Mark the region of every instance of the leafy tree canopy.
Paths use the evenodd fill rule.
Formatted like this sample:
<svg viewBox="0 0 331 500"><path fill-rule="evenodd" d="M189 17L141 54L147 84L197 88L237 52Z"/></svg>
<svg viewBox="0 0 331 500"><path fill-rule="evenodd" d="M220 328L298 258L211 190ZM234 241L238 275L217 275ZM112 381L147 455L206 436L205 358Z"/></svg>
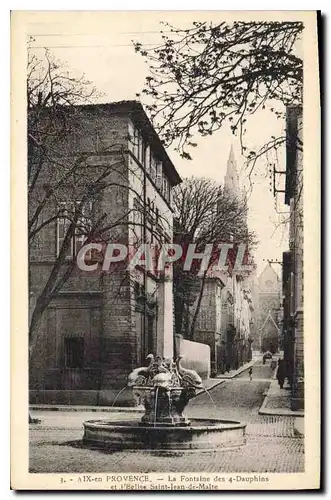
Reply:
<svg viewBox="0 0 331 500"><path fill-rule="evenodd" d="M240 137L242 153L249 161L255 162L257 157L274 147L278 147L284 142L284 138L271 137L269 142L262 147L261 151L252 151L245 143L244 138L248 118L260 109L268 108L280 118L282 113L279 109L279 103L286 106L300 104L302 97L303 61L297 54L296 47L303 30L303 24L299 22L240 22L215 24L204 22L194 22L192 27L185 29L176 28L165 23L167 29L162 32L162 41L160 45L149 48L138 42L134 43L136 52L144 56L149 64L150 73L147 77L142 94L148 98L146 106L157 126L166 145L173 144L182 157L191 159L190 148L196 146L193 136L197 133L203 136L212 134L226 124L230 126L232 132Z"/></svg>

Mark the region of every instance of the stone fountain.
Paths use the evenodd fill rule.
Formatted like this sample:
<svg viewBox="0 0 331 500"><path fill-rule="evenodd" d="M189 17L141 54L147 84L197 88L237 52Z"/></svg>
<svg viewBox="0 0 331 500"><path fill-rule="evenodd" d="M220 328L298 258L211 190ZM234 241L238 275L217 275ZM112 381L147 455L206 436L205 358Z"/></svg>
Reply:
<svg viewBox="0 0 331 500"><path fill-rule="evenodd" d="M150 366L137 368L129 374L127 386L131 388L135 397L144 405L145 411L140 421L129 420L117 421L96 420L84 422L84 444L101 446L116 450L125 449L186 451L193 450L208 451L223 448L228 448L245 444L245 424L238 422L205 418L201 419L188 419L183 412L190 399L195 396L198 390L204 389L201 379L197 372L183 367L181 363L181 356L175 361L150 354L148 357Z"/></svg>

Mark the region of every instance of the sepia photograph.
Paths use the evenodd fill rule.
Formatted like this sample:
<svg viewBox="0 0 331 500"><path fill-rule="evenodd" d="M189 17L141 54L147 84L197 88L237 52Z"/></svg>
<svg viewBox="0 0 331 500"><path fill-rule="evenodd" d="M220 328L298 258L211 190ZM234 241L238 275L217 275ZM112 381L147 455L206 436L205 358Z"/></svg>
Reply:
<svg viewBox="0 0 331 500"><path fill-rule="evenodd" d="M12 489L190 490L257 489L319 489L320 395L319 281L320 111L318 51L318 13L314 11L12 11L12 235L14 257L12 261Z"/></svg>

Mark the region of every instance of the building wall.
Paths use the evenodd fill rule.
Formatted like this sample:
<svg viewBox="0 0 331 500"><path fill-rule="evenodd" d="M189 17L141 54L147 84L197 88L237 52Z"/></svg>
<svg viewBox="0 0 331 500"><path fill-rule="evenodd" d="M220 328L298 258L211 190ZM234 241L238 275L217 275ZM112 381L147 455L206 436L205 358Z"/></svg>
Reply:
<svg viewBox="0 0 331 500"><path fill-rule="evenodd" d="M195 342L183 339L181 335L176 335L177 351L179 355L183 355L184 357L181 363L184 368L196 370L200 377L204 380L208 379L211 374L211 365L210 360L211 358L210 347L204 343Z"/></svg>
<svg viewBox="0 0 331 500"><path fill-rule="evenodd" d="M30 371L30 397L33 402L52 402L59 403L76 401L82 404L88 403L97 404L97 392L100 388L101 378L100 364L101 334L100 293L78 293L74 294L62 293L50 305L43 316L39 339L35 349ZM66 369L65 355L66 357L65 341L73 337L82 339L84 350L84 368L78 368Z"/></svg>
<svg viewBox="0 0 331 500"><path fill-rule="evenodd" d="M235 275L231 276L222 275L222 279L208 279L206 283L196 326L194 340L206 344L210 347L211 365L211 372L214 377L218 373L223 373L227 370L235 368L250 360L251 356L250 332L253 307L248 283L244 280L237 279Z"/></svg>
<svg viewBox="0 0 331 500"><path fill-rule="evenodd" d="M211 371L214 376L217 371L217 345L219 341L221 333L220 300L220 294L221 286L217 280L213 279L207 279L205 283L204 290L199 311L195 330L194 341L209 345L210 351L210 355ZM192 310L193 312L197 306L198 296Z"/></svg>
<svg viewBox="0 0 331 500"><path fill-rule="evenodd" d="M304 331L303 316L304 294L304 256L303 249L304 241L303 196L304 185L302 149L303 144L302 125L302 108L298 106L289 106L286 111L286 169L285 202L289 207L290 213L289 236L289 250L283 254L283 268L284 322L283 326L284 346L284 355L286 362L288 380L291 386L291 405L293 410L304 408Z"/></svg>
<svg viewBox="0 0 331 500"><path fill-rule="evenodd" d="M128 205L130 213L130 220L134 225L137 221L137 212L135 208L138 202L142 200L158 212L158 221L156 225L147 221L146 242L151 244L158 248L164 243L171 243L173 238L173 212L170 207L171 199L171 191L168 199L163 196L157 188L158 179L153 179L152 175L144 176L144 171L140 168L138 160L135 156L130 156L129 161L129 171L130 189L128 195ZM173 349L173 298L171 278L171 269L168 273L168 278L167 282L160 282L156 273L150 272L147 281L147 293L153 295L158 304L158 313L156 321L158 334L155 343L154 349L157 354L166 357L172 357ZM144 235L143 227L133 225L129 227L129 242L137 242L133 245L137 247L145 240ZM143 273L134 273L133 278L143 284ZM138 224L143 224L144 214L138 215ZM129 125L129 131L131 137L133 134L133 124L130 120ZM129 146L132 153L136 152L132 142ZM151 256L155 256L154 267L157 261L157 252Z"/></svg>
<svg viewBox="0 0 331 500"><path fill-rule="evenodd" d="M32 400L49 397L55 401L73 400L96 404L97 393L105 382L101 367L111 365L115 374L119 352L115 342L109 347L109 331L124 339L120 346L121 355L127 362L131 361L127 356L128 345L134 341L129 333L131 320L128 309L117 303L116 314L112 305L112 313L107 319L107 309L112 301L116 284L120 283L121 275L103 276L99 273L85 273L75 267L70 277L63 286L58 296L50 303L43 316L37 345L30 364L30 383ZM96 123L103 125L104 136L106 144L126 144L128 131L128 119L123 117L113 117L106 122L95 114L87 117L81 129L84 133L75 139L75 146L81 151L90 151L84 176L83 190L90 180L99 176L102 168L110 163L117 166L105 180L109 185L97 200L97 210L103 213L111 213L114 221L124 217L128 207L128 158L113 150L101 155L97 154L93 143L94 137L91 131L95 131ZM49 277L57 255L57 219L40 231L30 251L29 284L32 303L39 297ZM69 337L83 337L84 349L84 368L67 369L65 362L65 347ZM46 168L41 174L34 192L34 199L29 199L29 209L34 210L38 202L44 195L45 183L58 182L58 176L52 178ZM76 187L67 186L63 189L62 200L79 200L81 191L78 181ZM111 237L125 242L128 236L126 227L114 230ZM54 204L50 204L41 215L41 222L57 212ZM98 302L90 298L98 293ZM35 394L36 389L42 390L41 394ZM77 396L72 395L70 391L77 391ZM84 135L88 128L91 134ZM46 344L48 354L45 355Z"/></svg>
<svg viewBox="0 0 331 500"><path fill-rule="evenodd" d="M280 339L279 331L274 324L278 325L279 314L281 303L281 294L279 277L271 265L267 264L267 265L258 278L258 305L257 328L257 335L259 339L259 349L266 350L278 350ZM271 316L272 320L268 317Z"/></svg>
<svg viewBox="0 0 331 500"><path fill-rule="evenodd" d="M128 373L143 362L150 348L156 354L173 357L172 282L163 283L151 272L144 280L142 271L127 273L124 264L106 272L84 273L76 268L57 297L52 301L43 315L39 330L39 339L30 364L30 401L90 404L112 404L114 398L125 385ZM173 218L170 206L171 196L162 195L156 188L155 180L146 175L144 183L143 166L136 157L136 144L132 144L133 122L125 115L103 114L92 110L82 117L81 134L70 139L77 150L88 152L88 180L110 162L116 166L106 180L107 186L95 201L99 212L108 214L111 223L123 219L124 223L113 229L108 235L110 240L128 244L132 251L133 223L144 225L145 217L149 216L150 207L135 210L135 197L144 205L148 200L157 208L164 237L171 242ZM30 252L30 313L34 305L50 274L57 253L57 221L40 232ZM67 348L71 341L84 346L84 366L67 369L65 360ZM147 303L145 321L142 307L137 302L137 292L135 283L145 284ZM124 391L117 400L117 404L135 404L128 391ZM45 182L49 180L49 172L39 178L39 192L42 197ZM64 199L72 199L80 194L78 187L75 192L63 192ZM142 229L136 226L134 232L139 234L137 244L144 235ZM34 209L38 196L38 188L35 199L30 201L30 210ZM51 215L55 207L50 206L44 217Z"/></svg>
<svg viewBox="0 0 331 500"><path fill-rule="evenodd" d="M290 250L292 250L294 259L293 292L293 313L294 335L295 340L294 347L294 378L292 398L292 405L293 409L302 408L304 404L304 331L303 316L304 294L304 255L303 251L304 245L303 204L303 161L301 148L297 147L296 151L295 166L295 187L290 206ZM296 136L297 140L302 142L302 110L298 108L289 109L288 119L296 122Z"/></svg>

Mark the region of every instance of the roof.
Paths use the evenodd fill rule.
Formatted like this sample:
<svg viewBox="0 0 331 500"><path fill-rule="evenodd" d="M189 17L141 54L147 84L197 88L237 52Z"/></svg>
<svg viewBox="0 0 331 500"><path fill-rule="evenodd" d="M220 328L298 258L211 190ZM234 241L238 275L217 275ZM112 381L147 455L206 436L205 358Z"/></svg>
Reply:
<svg viewBox="0 0 331 500"><path fill-rule="evenodd" d="M271 263L267 263L264 268L263 270L258 277L259 282L260 281L266 277L270 279L272 279L276 282L280 281L279 280L279 277L277 273L271 265Z"/></svg>
<svg viewBox="0 0 331 500"><path fill-rule="evenodd" d="M140 128L142 135L152 144L155 151L159 156L163 164L165 170L173 186L180 184L182 180L174 165L170 159L159 137L149 119L141 103L135 100L123 100L125 101L97 104L79 105L77 107L91 111L103 110L108 113L113 114L119 114L128 115L136 126Z"/></svg>
<svg viewBox="0 0 331 500"><path fill-rule="evenodd" d="M279 328L273 318L270 313L270 311L268 311L268 315L267 315L265 320L262 325L259 329L258 331L261 331L265 326L268 320L274 325L278 332L279 332Z"/></svg>

